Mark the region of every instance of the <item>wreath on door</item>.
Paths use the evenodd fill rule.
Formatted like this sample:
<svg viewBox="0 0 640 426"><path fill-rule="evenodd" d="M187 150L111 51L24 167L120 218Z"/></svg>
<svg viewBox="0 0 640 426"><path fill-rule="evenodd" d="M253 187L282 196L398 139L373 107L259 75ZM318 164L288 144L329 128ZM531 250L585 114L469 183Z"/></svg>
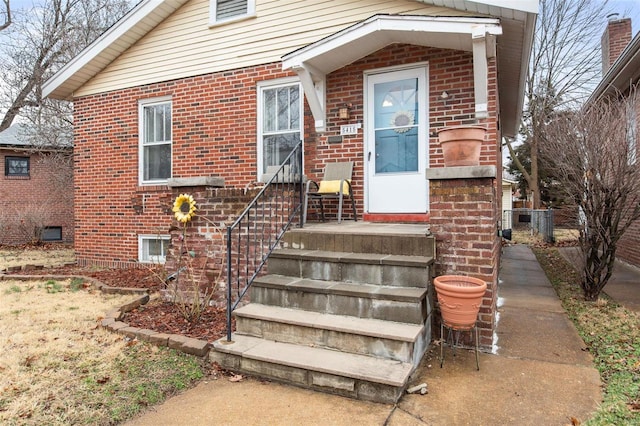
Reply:
<svg viewBox="0 0 640 426"><path fill-rule="evenodd" d="M404 133L410 130L410 126L411 126L415 123L414 119L414 115L411 111L399 110L392 116L391 121L391 126L395 127L394 131L398 133Z"/></svg>

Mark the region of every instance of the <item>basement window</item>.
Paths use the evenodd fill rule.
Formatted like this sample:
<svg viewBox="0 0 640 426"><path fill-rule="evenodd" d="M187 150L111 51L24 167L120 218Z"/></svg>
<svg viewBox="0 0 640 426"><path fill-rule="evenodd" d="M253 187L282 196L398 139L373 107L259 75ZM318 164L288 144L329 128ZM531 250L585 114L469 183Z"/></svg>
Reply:
<svg viewBox="0 0 640 426"><path fill-rule="evenodd" d="M50 227L45 227L42 234L42 241L62 241L62 227L60 226L48 226Z"/></svg>
<svg viewBox="0 0 640 426"><path fill-rule="evenodd" d="M138 260L142 263L153 263L164 264L166 261L166 256L170 243L170 235L139 235L138 239L139 239L138 249L139 253Z"/></svg>
<svg viewBox="0 0 640 426"><path fill-rule="evenodd" d="M255 16L255 0L210 0L210 14L209 25L215 25L235 21Z"/></svg>

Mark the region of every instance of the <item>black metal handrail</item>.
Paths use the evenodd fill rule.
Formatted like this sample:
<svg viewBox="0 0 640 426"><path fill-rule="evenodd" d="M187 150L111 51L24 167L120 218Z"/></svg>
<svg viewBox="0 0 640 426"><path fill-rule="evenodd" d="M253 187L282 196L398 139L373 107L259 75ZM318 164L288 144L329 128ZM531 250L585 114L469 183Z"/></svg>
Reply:
<svg viewBox="0 0 640 426"><path fill-rule="evenodd" d="M254 281L258 277L268 258L292 223L297 219L302 224L302 205L304 194L302 159L302 142L300 142L277 169L268 171L274 173L261 190L232 225L227 227L227 263L227 341L231 341L232 325L232 314Z"/></svg>

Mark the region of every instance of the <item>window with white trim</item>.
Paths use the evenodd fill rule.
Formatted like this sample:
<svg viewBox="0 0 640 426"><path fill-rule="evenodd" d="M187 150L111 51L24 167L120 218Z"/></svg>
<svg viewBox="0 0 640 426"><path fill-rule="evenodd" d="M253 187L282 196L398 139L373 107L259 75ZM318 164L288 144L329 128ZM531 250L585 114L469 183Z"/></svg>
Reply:
<svg viewBox="0 0 640 426"><path fill-rule="evenodd" d="M214 25L219 23L223 23L241 19L255 15L255 0L210 0L210 25Z"/></svg>
<svg viewBox="0 0 640 426"><path fill-rule="evenodd" d="M139 179L141 184L153 184L164 183L171 177L172 159L172 104L169 98L158 99L139 102L139 121L140 125L139 134L140 141L139 164Z"/></svg>
<svg viewBox="0 0 640 426"><path fill-rule="evenodd" d="M138 235L138 260L142 263L155 263L164 264L166 260L166 256L170 243L170 235Z"/></svg>
<svg viewBox="0 0 640 426"><path fill-rule="evenodd" d="M303 115L303 104L301 96L302 92L300 85L297 81L286 80L279 83L265 83L259 85L258 96L259 105L258 110L258 176L263 176L269 166L279 166L302 139L303 135L301 131Z"/></svg>

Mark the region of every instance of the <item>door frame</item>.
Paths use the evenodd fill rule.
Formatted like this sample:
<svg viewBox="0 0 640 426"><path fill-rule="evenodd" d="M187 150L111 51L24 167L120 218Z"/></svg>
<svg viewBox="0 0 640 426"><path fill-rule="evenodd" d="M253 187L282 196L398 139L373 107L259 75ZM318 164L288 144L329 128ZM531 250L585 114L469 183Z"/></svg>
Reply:
<svg viewBox="0 0 640 426"><path fill-rule="evenodd" d="M426 208L424 213L429 212L429 185L425 171L429 164L429 65L429 61L422 61L409 64L371 69L363 72L363 116L365 125L363 131L363 153L364 175L364 209L365 213L370 213L370 203L369 191L371 190L370 173L370 168L375 163L368 160L369 145L376 142L369 140L369 127L372 123L373 118L369 109L369 96L374 96L368 92L369 78L373 76L408 70L423 70L425 75L424 94L425 105L417 123L422 123L424 127L418 129L424 136L424 155L421 163L420 158L418 164L419 172L423 177L425 184ZM378 214L375 211L371 214ZM396 212L402 214L405 212Z"/></svg>

